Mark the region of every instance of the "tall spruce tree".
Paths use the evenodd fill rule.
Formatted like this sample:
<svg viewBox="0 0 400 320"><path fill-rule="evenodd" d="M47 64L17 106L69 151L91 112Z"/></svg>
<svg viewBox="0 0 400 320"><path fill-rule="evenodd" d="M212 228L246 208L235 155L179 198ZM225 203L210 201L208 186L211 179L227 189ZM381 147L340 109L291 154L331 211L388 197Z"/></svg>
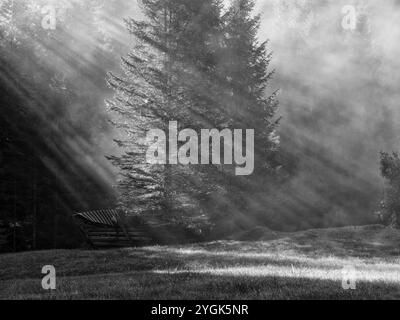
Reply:
<svg viewBox="0 0 400 320"><path fill-rule="evenodd" d="M230 99L228 99L228 107L232 109L231 113L235 118L235 125L255 129L255 141L258 169L271 167L271 157L279 146L279 138L276 133L278 123L276 116L278 105L276 92L268 97L266 90L273 73L269 69L271 54L267 52L267 41L259 42L257 36L260 25L260 15L253 16L254 0L234 0L225 15L225 45L221 61L220 70L222 77L227 82L227 87L230 92Z"/></svg>
<svg viewBox="0 0 400 320"><path fill-rule="evenodd" d="M216 38L221 26L220 14L221 6L219 1L212 0L202 1L172 0L166 1L144 0L140 3L147 18L145 21L127 20L128 31L135 37L137 44L127 57L123 59L124 74L120 76L110 74L109 83L116 93L114 100L106 102L110 110L115 116L114 125L125 132L125 139L115 140L124 150L122 155L108 158L120 168L121 178L118 185L120 193L120 207L129 213L138 214L161 212L167 219L172 220L172 213L180 210L179 203L183 208L187 199L181 190L197 190L202 183L185 178L185 171L182 167L162 164L151 165L146 163L145 155L149 141L145 139L149 129L158 128L166 131L170 121L178 121L181 127L202 128L201 122L210 117L209 94L207 88L209 76L215 68L214 54Z"/></svg>
<svg viewBox="0 0 400 320"><path fill-rule="evenodd" d="M223 45L220 52L217 75L220 80L221 106L226 116L226 125L232 129L255 129L255 173L248 177L236 177L233 173L233 169L224 167L224 176L220 180L224 189L224 197L216 200L215 206L220 208L213 213L213 221L217 226L217 233L223 234L233 232L238 229L250 226L252 221L258 213L254 209L253 201L256 196L265 198L265 182L271 179L271 170L275 165L275 158L279 145L279 137L276 132L279 121L276 116L278 105L276 92L268 96L267 88L273 73L268 70L271 56L267 51L267 42L259 42L257 38L260 24L260 17L253 15L254 1L248 0L233 0L224 15Z"/></svg>
<svg viewBox="0 0 400 320"><path fill-rule="evenodd" d="M151 165L145 162L145 153L149 143L146 139L146 133L153 128L167 129L169 121L178 121L179 129L190 128L196 130L209 128L256 129L256 143L261 146L260 157L264 165L277 143L271 140L276 124L273 120L277 106L275 96L264 98L265 90L270 74L267 69L270 57L266 53L265 42L259 45L256 38L259 17L251 18L252 1L238 1L223 15L221 1L171 0L167 1L143 0L142 6L147 18L145 21L127 20L129 32L137 39L137 44L129 55L123 59L124 74L120 76L110 74L109 83L116 93L115 98L107 104L114 117L114 125L125 132L125 137L115 141L125 150L121 155L108 158L120 169L121 179L118 186L120 193L120 207L130 213L143 214L147 212L161 212L167 220L183 218L187 224L197 225L194 221L204 222L205 215L211 217L220 211L231 212L229 205L243 201L250 181L235 178L230 166L205 166ZM242 197L237 197L240 190Z"/></svg>

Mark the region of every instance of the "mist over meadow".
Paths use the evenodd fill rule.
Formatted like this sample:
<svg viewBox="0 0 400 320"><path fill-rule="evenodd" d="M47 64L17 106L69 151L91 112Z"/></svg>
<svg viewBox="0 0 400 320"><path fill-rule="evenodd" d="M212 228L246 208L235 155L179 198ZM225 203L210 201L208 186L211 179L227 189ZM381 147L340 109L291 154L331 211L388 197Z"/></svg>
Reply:
<svg viewBox="0 0 400 320"><path fill-rule="evenodd" d="M284 1L256 0L256 13L261 15L260 41L269 39L268 50L273 53L270 68L276 70L268 88L269 94L279 89L280 141L279 160L281 164L277 169L282 177L266 184L264 192L249 197L258 214L245 217L249 225L261 225L280 230L286 230L366 224L375 221L373 213L378 209L383 190L383 181L379 173L379 151L399 150L400 129L396 125L400 119L398 90L400 63L398 59L400 52L400 25L396 24L400 16L400 1L387 1L383 4L373 1ZM105 101L113 97L113 92L106 84L107 72L120 72L121 56L125 56L134 44L125 27L123 19L129 17L141 17L140 7L133 1L59 1L29 0L15 8L17 16L12 29L10 24L5 25L6 36L2 38L3 64L2 86L12 96L17 96L32 114L46 124L35 131L45 146L37 152L44 169L58 177L60 189L68 189L68 196L63 200L66 210L91 210L115 205L116 190L112 187L118 182L118 170L104 157L120 153L113 139L121 139L121 134L110 124ZM43 30L40 25L43 15L40 10L46 3L59 7L56 30ZM343 15L342 8L346 5L354 5L357 13L357 30L344 30L342 26ZM69 179L72 171L75 176L87 175L91 185L83 196L81 185ZM53 91L51 96L41 93L47 88ZM8 105L11 110L15 99L9 98ZM102 204L98 199L108 199Z"/></svg>
<svg viewBox="0 0 400 320"><path fill-rule="evenodd" d="M399 2L393 1L382 4L371 1L258 1L258 10L263 15L261 37L269 37L271 49L274 53L273 66L276 70L274 85L281 89L280 100L283 119L281 123L282 149L289 154L297 170L288 184L284 202L279 208L284 216L291 217L292 221L301 220L300 227L341 225L364 223L372 219L372 213L377 210L383 191L383 181L379 174L379 152L397 150L399 146L399 128L395 127L399 119L398 102L398 61L399 47L396 43L400 28L395 22L399 16ZM357 26L355 31L350 32L342 27L343 14L341 9L346 5L354 5L357 13Z"/></svg>

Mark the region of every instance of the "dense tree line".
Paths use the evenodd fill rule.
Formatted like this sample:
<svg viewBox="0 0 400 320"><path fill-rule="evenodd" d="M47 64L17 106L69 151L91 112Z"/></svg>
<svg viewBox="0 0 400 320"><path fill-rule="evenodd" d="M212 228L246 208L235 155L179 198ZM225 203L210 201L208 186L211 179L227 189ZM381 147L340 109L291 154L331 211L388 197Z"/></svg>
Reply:
<svg viewBox="0 0 400 320"><path fill-rule="evenodd" d="M361 158L367 143L355 148L353 143L347 143L345 152L355 160L352 165L340 163L340 157L315 138L322 129L337 137L352 137L353 142L365 136L365 131L338 131L336 123L349 124L360 117L370 128L367 140L393 144L387 124L394 125L387 114L378 126L368 107L355 110L343 99L331 98L329 111L311 110L296 101L296 108L287 107L287 126L282 131L283 149L279 148L277 96L269 87L273 73L269 66L271 56L266 42L258 42L260 18L253 13L254 0L234 0L227 6L220 0L139 0L143 18L126 18L127 34L115 33L116 21L132 4L122 0L105 2L100 0L59 2L57 6L57 29L49 30L42 29L40 8L47 1L35 0L20 1L2 0L0 19L0 99L2 111L0 119L0 219L13 226L12 249L80 246L82 241L71 219L72 212L117 207L130 215L182 227L198 235L207 232L221 237L260 225L278 229L317 227L357 223L375 203L378 186L363 176L360 171L372 160ZM151 128L167 131L171 120L178 123L178 130L192 129L199 133L201 129L255 129L255 172L250 176L235 176L235 165L152 165L145 162L145 154L149 144L145 136ZM358 48L350 57L360 65L370 65L367 82L361 82L360 87L368 87L371 102L379 100L381 90L369 75L376 72L380 62L372 55L367 19L358 22L358 29L345 41ZM386 224L398 225L398 155L382 154L382 173L387 182L381 215ZM100 159L105 155L119 171L116 199L111 181L104 178L109 169ZM114 133L108 122L117 130L115 141L119 151L98 146L100 133L109 136ZM126 49L129 36L135 42L132 50L122 58L122 72L118 71L118 58ZM106 102L108 114L103 113L105 92L115 93L115 97ZM109 88L104 78L105 70L112 70L107 79ZM313 48L300 47L307 56ZM187 236L181 229L170 229L175 233ZM353 213L345 220L342 215L344 211ZM380 131L387 132L381 142Z"/></svg>
<svg viewBox="0 0 400 320"><path fill-rule="evenodd" d="M0 219L11 226L9 250L50 248L59 247L76 247L82 245L82 238L72 219L73 212L112 207L114 203L114 195L111 185L107 185L100 175L101 162L96 162L98 150L92 147L96 138L94 132L107 130L107 120L98 107L102 105L101 94L106 88L104 76L97 64L113 67L112 51L105 51L101 45L105 43L94 14L87 19L88 10L82 5L74 3L67 8L74 13L60 16L56 30L42 29L41 22L43 16L36 1L5 1L2 5L2 18L0 22L0 46L1 50L0 95L1 104L0 131ZM94 35L99 38L97 47L78 38L71 25ZM89 63L80 57L77 51L86 47L93 51L95 64ZM64 2L60 3L58 12L62 12ZM118 46L118 43L108 43L108 46Z"/></svg>

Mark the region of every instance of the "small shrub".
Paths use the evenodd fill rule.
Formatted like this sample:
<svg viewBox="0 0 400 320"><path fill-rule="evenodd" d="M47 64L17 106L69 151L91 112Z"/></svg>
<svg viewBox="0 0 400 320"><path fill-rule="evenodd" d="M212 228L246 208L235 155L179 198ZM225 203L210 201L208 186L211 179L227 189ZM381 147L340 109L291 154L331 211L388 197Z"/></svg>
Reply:
<svg viewBox="0 0 400 320"><path fill-rule="evenodd" d="M394 227L399 227L400 219L400 158L399 153L395 152L391 154L382 152L381 155L381 175L386 179L384 199L381 203L381 209L380 216L383 222L387 225Z"/></svg>

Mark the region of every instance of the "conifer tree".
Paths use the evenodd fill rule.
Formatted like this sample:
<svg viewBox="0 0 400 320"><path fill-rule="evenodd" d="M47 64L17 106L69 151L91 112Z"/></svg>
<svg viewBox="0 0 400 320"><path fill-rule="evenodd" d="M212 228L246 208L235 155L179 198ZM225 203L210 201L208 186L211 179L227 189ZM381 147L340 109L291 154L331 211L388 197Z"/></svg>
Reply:
<svg viewBox="0 0 400 320"><path fill-rule="evenodd" d="M267 42L259 42L257 38L260 24L260 17L253 15L254 1L248 0L233 0L223 16L222 44L217 51L218 57L217 69L214 76L219 80L217 90L219 91L218 108L222 110L223 120L219 127L234 129L254 129L255 135L255 172L248 177L239 177L235 175L232 166L224 165L221 171L213 174L220 190L218 197L213 197L211 218L217 234L230 233L249 224L256 214L251 207L255 205L251 203L256 194L261 197L265 197L266 188L264 183L270 180L276 163L275 157L279 147L279 137L276 132L279 120L276 116L278 105L276 92L268 96L267 89L273 73L268 69L271 57L267 50Z"/></svg>
<svg viewBox="0 0 400 320"><path fill-rule="evenodd" d="M225 16L225 45L220 70L222 77L225 81L230 92L229 106L234 111L230 113L235 115L235 125L243 126L248 129L255 129L255 142L257 157L256 163L261 168L271 167L271 156L277 149L279 145L279 138L276 133L277 124L276 113L278 105L276 92L268 97L266 90L273 73L269 68L271 54L267 52L267 41L259 42L257 36L260 25L260 15L253 16L254 0L234 0Z"/></svg>
<svg viewBox="0 0 400 320"><path fill-rule="evenodd" d="M118 186L120 193L120 207L129 213L161 212L167 220L183 217L190 224L196 219L203 221L204 211L209 218L228 204L243 200L236 192L245 192L249 181L241 186L242 179L236 179L228 166L203 166L151 165L146 163L145 155L149 142L145 140L148 129L159 128L166 131L170 121L178 121L179 129L190 128L198 131L202 129L256 129L256 145L262 146L259 151L260 167L266 167L268 157L277 145L272 138L276 125L274 118L277 105L275 95L265 99L265 89L271 75L267 70L270 58L266 53L266 43L258 44L256 37L260 18L251 16L253 5L252 1L237 1L223 16L221 1L173 0L164 1L152 0L142 0L142 8L147 17L145 21L127 20L128 29L137 41L137 45L123 61L124 74L120 76L110 74L109 83L116 93L115 98L107 103L110 111L115 114L114 125L126 133L125 137L115 141L125 150L122 155L108 158L120 169L121 179ZM188 206L194 210L193 217L188 211ZM239 5L239 10L234 9Z"/></svg>
<svg viewBox="0 0 400 320"><path fill-rule="evenodd" d="M137 44L130 54L123 61L124 75L120 76L110 74L109 83L116 93L114 100L108 102L108 107L117 117L114 121L116 127L125 130L126 138L115 141L126 151L121 156L108 158L121 170L121 178L119 182L120 200L120 207L129 213L161 212L168 217L181 196L175 186L179 186L180 190L184 189L189 190L184 174L179 166L163 165L151 165L146 163L145 154L148 143L145 136L149 129L158 128L166 131L169 121L178 121L180 125L194 128L201 127L200 122L195 123L194 118L205 120L210 109L207 88L209 74L215 69L213 47L215 36L221 23L219 11L221 7L218 1L210 0L200 2L196 1L172 0L166 1L142 0L142 8L147 18L145 21L127 20L128 31L135 37ZM196 182L196 187L202 184Z"/></svg>

